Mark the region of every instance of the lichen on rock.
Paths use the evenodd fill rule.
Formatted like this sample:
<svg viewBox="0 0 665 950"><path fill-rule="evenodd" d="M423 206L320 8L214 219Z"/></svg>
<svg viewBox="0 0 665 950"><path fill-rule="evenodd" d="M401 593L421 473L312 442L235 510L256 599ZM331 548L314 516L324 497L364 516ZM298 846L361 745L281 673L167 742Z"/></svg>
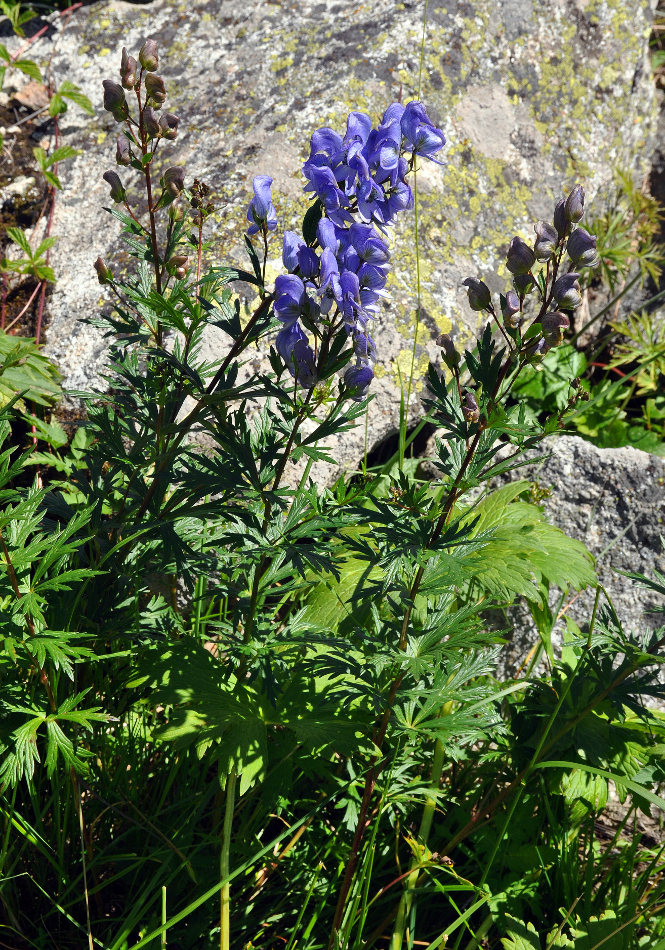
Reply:
<svg viewBox="0 0 665 950"><path fill-rule="evenodd" d="M60 236L53 259L59 281L52 299L48 352L56 359L70 388L97 383L107 347L98 334L78 321L98 307L99 289L91 263L99 254L108 259L118 247L117 226L102 210L108 199L101 175L113 160L108 148L115 129L111 116L101 112L101 80L116 74L122 45L136 51L148 34L158 41L171 110L181 117L179 141L164 151L163 161L185 163L189 174L210 184L220 210L212 223L216 262L241 259L244 213L253 175L265 172L274 178L273 195L284 228L296 228L307 205L299 171L312 130L326 123L342 130L349 109L368 110L376 118L393 99L421 98L449 141L445 168L424 165L418 176L418 260L414 240L414 217L397 227L391 297L379 322L381 363L369 420L370 446L396 427L399 413L399 379L406 367L417 367L409 410L415 417L427 356L438 358L433 341L442 329L467 340L478 329L477 316L469 310L461 281L471 273L483 278L493 290L501 289L502 257L513 233L529 239L531 222L550 213L555 197L575 180L582 180L590 200L608 187L617 166L644 174L653 142L657 111L646 57L651 11L647 0L543 0L536 4L517 0L477 0L473 4L430 0L421 64L423 4L377 0L310 0L297 4L248 4L239 0L199 0L174 5L161 0L142 7L114 0L78 10L76 27L52 38L53 73L77 83L100 109L93 122L71 112L62 124L62 142L83 149L64 177L55 225ZM364 431L347 434L340 459L354 461L362 450Z"/></svg>

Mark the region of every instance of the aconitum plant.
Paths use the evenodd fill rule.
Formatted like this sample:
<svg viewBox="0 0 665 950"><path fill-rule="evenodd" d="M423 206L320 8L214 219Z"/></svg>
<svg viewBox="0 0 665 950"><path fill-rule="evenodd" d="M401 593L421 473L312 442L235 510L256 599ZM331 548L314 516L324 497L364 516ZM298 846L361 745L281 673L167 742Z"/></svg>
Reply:
<svg viewBox="0 0 665 950"><path fill-rule="evenodd" d="M478 276L466 279L470 307L487 319L478 340L461 353L452 334L442 336L423 397L425 422L435 425L434 481L421 478L399 452L384 464L325 479L335 441L370 412L374 362L382 343L373 328L391 264L389 229L414 204L409 179L419 161L439 161L445 139L420 102L392 103L379 121L351 111L344 131L314 130L302 173L311 204L300 229L281 232L268 167L247 190L245 240L248 270L205 261L204 229L215 207L211 189L171 157L181 122L170 112L156 41L148 38L136 56L122 51L119 78L104 81L104 106L118 125L114 167L104 174L132 261L126 272L98 258L95 267L115 306L99 320L112 340L107 388L86 398L88 418L48 486L25 492L25 461L1 455L0 632L9 646L0 657L0 802L11 822L40 832L5 837L12 920L28 906L38 928L66 908L59 945L124 947L195 945L320 948L438 946L470 919L473 904L454 922L461 880L484 917L489 896L506 899L497 860L511 813L547 823L558 808L541 808L543 795L561 796L560 775L538 767L584 761L578 738L611 730L608 701L633 705L664 635L636 647L620 632L594 633L596 609L584 640L567 640L567 659L543 685L533 675L509 686L496 680L500 637L485 615L521 598L531 605L550 664L556 664L546 607L551 589L577 590L596 583L590 555L524 499L525 483L493 489L492 479L520 465L524 453L565 423L565 410L543 422L510 399L515 381L563 339L580 298L578 273L595 262L595 241L581 226L585 193L577 184L532 236L505 236L511 285L498 299ZM647 759L618 752L611 771L629 786ZM211 326L224 333L217 360L205 359L202 334ZM272 285L265 280L270 242L281 251L283 270ZM256 293L253 312L239 298L239 285ZM471 882L452 867L466 853ZM618 734L608 744L621 751L631 739ZM40 468L59 458L38 453ZM0 410L0 443L9 428ZM581 396L572 381L569 406Z"/></svg>

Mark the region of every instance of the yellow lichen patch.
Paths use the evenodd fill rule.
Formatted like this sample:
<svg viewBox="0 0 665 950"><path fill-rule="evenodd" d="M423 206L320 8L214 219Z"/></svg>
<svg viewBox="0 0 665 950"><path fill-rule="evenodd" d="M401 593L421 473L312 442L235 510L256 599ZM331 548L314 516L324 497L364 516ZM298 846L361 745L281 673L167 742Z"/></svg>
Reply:
<svg viewBox="0 0 665 950"><path fill-rule="evenodd" d="M429 363L428 353L422 351L414 357L413 348L402 348L395 357L389 369L392 371L396 385L401 386L405 394L410 391L412 395L422 390Z"/></svg>

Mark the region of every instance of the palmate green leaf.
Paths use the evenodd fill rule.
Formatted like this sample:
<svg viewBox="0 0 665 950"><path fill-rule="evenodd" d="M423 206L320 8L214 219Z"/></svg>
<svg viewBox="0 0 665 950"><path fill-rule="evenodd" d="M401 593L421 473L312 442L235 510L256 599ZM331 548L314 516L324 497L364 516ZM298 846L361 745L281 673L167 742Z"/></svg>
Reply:
<svg viewBox="0 0 665 950"><path fill-rule="evenodd" d="M540 939L532 923L527 924L510 916L507 916L508 925L506 938L500 938L504 950L542 950Z"/></svg>
<svg viewBox="0 0 665 950"><path fill-rule="evenodd" d="M69 631L60 631L48 630L40 632L37 636L31 637L27 644L21 644L29 649L41 667L44 667L48 659L56 669L62 669L72 682L74 678L73 665L86 659L94 660L96 656L92 649L75 643L78 639L82 639L84 635Z"/></svg>
<svg viewBox="0 0 665 950"><path fill-rule="evenodd" d="M665 811L665 798L652 792L643 785L623 775L603 769L593 767L581 762L557 761L538 762L535 767L539 769L547 768L580 769L593 775L612 780L618 787L622 786Z"/></svg>
<svg viewBox="0 0 665 950"><path fill-rule="evenodd" d="M266 724L261 697L247 683L239 682L225 670L222 664L205 649L202 643L192 638L184 638L171 644L168 648L146 649L139 654L128 687L150 687L150 703L173 707L165 726L154 730L155 739L172 742L181 747L196 745L201 755L214 742L217 746L216 751L223 773L235 767L240 777L240 784L244 791L263 774L267 756Z"/></svg>
<svg viewBox="0 0 665 950"><path fill-rule="evenodd" d="M592 557L582 543L570 538L557 528L549 524L535 505L515 500L528 486L529 482L519 481L507 485L490 494L472 509L467 518L477 518L473 533L477 546L466 547L463 567L468 576L496 596L508 599L518 595L537 601L542 600L542 580L563 590L570 588L578 590L597 583Z"/></svg>
<svg viewBox="0 0 665 950"><path fill-rule="evenodd" d="M382 569L361 558L349 557L342 564L338 564L339 580L331 576L316 583L311 588L304 601L305 619L310 621L320 628L335 633L342 624L349 623L361 626L369 610L369 604L356 601L355 594L360 594L368 581L380 581L384 575Z"/></svg>

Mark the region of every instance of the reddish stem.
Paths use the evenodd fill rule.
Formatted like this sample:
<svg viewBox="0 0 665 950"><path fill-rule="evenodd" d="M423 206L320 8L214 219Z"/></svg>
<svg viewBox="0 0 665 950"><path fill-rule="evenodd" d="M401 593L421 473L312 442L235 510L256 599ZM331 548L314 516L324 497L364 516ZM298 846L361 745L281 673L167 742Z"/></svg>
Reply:
<svg viewBox="0 0 665 950"><path fill-rule="evenodd" d="M2 277L2 285L0 293L0 330L4 330L5 326L6 312L7 284L7 274L3 272Z"/></svg>
<svg viewBox="0 0 665 950"><path fill-rule="evenodd" d="M614 371L618 375L624 379L627 375L616 367L608 367L608 365L604 363L598 362L593 362L588 365Z"/></svg>
<svg viewBox="0 0 665 950"><path fill-rule="evenodd" d="M48 31L50 24L47 24L43 27L23 44L16 53L12 54L10 58L11 62L15 62L25 50L33 44ZM58 16L61 17L71 13L83 5L82 2L77 2L64 10L59 12Z"/></svg>
<svg viewBox="0 0 665 950"><path fill-rule="evenodd" d="M5 332L9 333L14 325L22 318L29 308L40 289L43 282L39 282L34 289L29 299L19 314L4 328L4 308L3 306L2 323L2 327L5 329Z"/></svg>

